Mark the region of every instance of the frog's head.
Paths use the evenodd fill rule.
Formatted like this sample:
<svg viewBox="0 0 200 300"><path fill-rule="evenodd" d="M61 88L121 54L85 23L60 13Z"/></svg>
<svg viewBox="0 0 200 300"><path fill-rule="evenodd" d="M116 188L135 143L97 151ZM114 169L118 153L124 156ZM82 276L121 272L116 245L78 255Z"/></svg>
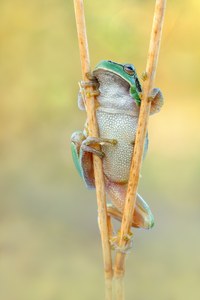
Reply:
<svg viewBox="0 0 200 300"><path fill-rule="evenodd" d="M121 64L108 60L103 60L96 66L93 73L98 79L102 76L100 83L104 83L107 87L105 90L106 94L110 90L111 92L115 91L115 98L119 97L119 100L124 106L122 94L119 89L126 85L126 91L129 95L132 100L133 98L138 107L141 102L141 98L142 88L137 75L135 68L132 64ZM158 89L153 89L150 96L153 97L151 104L150 114L153 114L159 111L163 104L163 97L161 91ZM110 97L107 101L111 101ZM126 98L126 102L130 100ZM110 78L113 80L110 82ZM115 85L113 89L114 82ZM104 96L105 98L105 93Z"/></svg>
<svg viewBox="0 0 200 300"><path fill-rule="evenodd" d="M128 84L129 84L130 88L130 92L131 96L135 99L136 103L139 105L141 101L140 96L141 91L142 93L142 89L136 72L135 67L131 64L121 64L108 60L104 60L97 64L97 65L94 70L94 75L100 70L110 73L114 74L118 76Z"/></svg>

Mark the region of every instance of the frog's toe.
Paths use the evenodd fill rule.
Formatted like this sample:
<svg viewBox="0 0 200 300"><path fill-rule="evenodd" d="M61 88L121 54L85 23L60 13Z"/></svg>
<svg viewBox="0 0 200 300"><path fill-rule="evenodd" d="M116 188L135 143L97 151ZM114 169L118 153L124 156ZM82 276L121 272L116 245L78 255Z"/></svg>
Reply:
<svg viewBox="0 0 200 300"><path fill-rule="evenodd" d="M103 158L105 155L103 151L95 148L96 146L98 147L102 145L116 145L117 143L117 141L113 139L109 139L96 137L87 137L82 143L81 148L83 151L88 152L89 152L96 155L101 158Z"/></svg>
<svg viewBox="0 0 200 300"><path fill-rule="evenodd" d="M88 80L89 81L81 81L80 84L82 88L93 87L94 89L98 89L99 87L99 83L97 79L93 74L94 73L88 72L87 71L86 76Z"/></svg>
<svg viewBox="0 0 200 300"><path fill-rule="evenodd" d="M86 138L83 132L84 131L78 131L74 132L71 136L71 142L75 144L77 147L78 148L80 149L80 147L82 143Z"/></svg>
<svg viewBox="0 0 200 300"><path fill-rule="evenodd" d="M99 85L99 83L95 80L93 81L80 81L80 86L83 88L92 87L96 89L98 89Z"/></svg>
<svg viewBox="0 0 200 300"><path fill-rule="evenodd" d="M81 89L85 91L83 92L85 97L90 97L94 96L96 97L100 95L100 92L98 88L99 86L98 82L94 81L81 81L80 84L80 91ZM89 87L92 87L92 91L90 90L91 91L86 91L85 89ZM78 104L79 103L82 101L78 100Z"/></svg>
<svg viewBox="0 0 200 300"><path fill-rule="evenodd" d="M83 142L81 146L82 151L94 154L95 155L96 155L102 159L105 155L104 152L103 152L100 150L98 150L92 147L87 145Z"/></svg>
<svg viewBox="0 0 200 300"><path fill-rule="evenodd" d="M87 137L84 143L87 145L96 145L94 144L99 145L115 145L117 144L117 140L113 139L104 138L98 137L89 137L91 136Z"/></svg>
<svg viewBox="0 0 200 300"><path fill-rule="evenodd" d="M142 226L140 225L139 227L146 229L151 229L154 225L154 217L152 213L151 212L147 213L149 214L143 213L143 217Z"/></svg>

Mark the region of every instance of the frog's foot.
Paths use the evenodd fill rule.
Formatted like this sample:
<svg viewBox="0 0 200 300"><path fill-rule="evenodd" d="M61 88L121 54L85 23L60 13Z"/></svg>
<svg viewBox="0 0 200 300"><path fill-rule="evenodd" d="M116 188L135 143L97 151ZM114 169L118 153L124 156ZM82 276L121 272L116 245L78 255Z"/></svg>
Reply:
<svg viewBox="0 0 200 300"><path fill-rule="evenodd" d="M95 96L95 97L100 95L100 91L98 90L99 84L97 81L81 81L79 85L81 94L84 94L84 97L88 97ZM86 93L85 88L87 88L88 87L93 87L93 90L91 91L87 91Z"/></svg>
<svg viewBox="0 0 200 300"><path fill-rule="evenodd" d="M99 89L99 83L96 77L94 76L93 75L91 72L87 72L89 73L86 73L86 77L88 78L88 81L81 81L80 83L80 87L84 89L88 87L93 87L94 91L94 92L98 93L97 95L99 95L98 87Z"/></svg>
<svg viewBox="0 0 200 300"><path fill-rule="evenodd" d="M117 141L113 139L100 138L94 137L87 137L83 142L81 146L81 149L86 152L89 152L98 156L101 158L103 158L105 156L104 152L95 148L96 146L109 145L116 145L117 143Z"/></svg>
<svg viewBox="0 0 200 300"><path fill-rule="evenodd" d="M161 107L163 106L164 100L161 90L157 88L153 88L151 91L150 95L149 95L148 99L151 103L150 113L151 115L160 111Z"/></svg>
<svg viewBox="0 0 200 300"><path fill-rule="evenodd" d="M83 88L83 89L88 87L92 87L96 89L100 88L99 87L99 84L97 80L93 80L95 81L80 81L80 83L79 83L81 88Z"/></svg>
<svg viewBox="0 0 200 300"><path fill-rule="evenodd" d="M134 227L138 228L149 229L153 227L154 223L154 218L149 207L139 194L137 194L137 198L135 207L131 226ZM107 213L115 219L120 221L121 223L122 219L123 213L119 210L112 204L107 204Z"/></svg>
<svg viewBox="0 0 200 300"><path fill-rule="evenodd" d="M129 232L129 234L124 235L123 238L125 242L125 246L121 247L122 246L119 246L121 235L120 229L117 233L113 234L109 241L110 241L111 249L120 252L127 254L131 249L133 245L133 233L131 232Z"/></svg>
<svg viewBox="0 0 200 300"><path fill-rule="evenodd" d="M114 217L118 219L122 218L122 216L120 212L111 204L107 204L107 213L108 211L107 219L108 229L110 245L112 250L116 250L123 253L128 253L129 251L132 247L133 238L133 234L130 232L128 235L124 236L125 242L126 240L126 245L122 248L123 247L119 247L120 235L120 231L119 231L116 233L114 232L111 220L111 215L113 218L113 214L116 216Z"/></svg>
<svg viewBox="0 0 200 300"><path fill-rule="evenodd" d="M100 95L99 86L99 84L97 80L94 76L90 75L93 77L88 77L89 81L80 81L79 83L79 87L78 102L78 106L81 110L85 110L85 106L84 102L87 97L91 97L94 96L96 97ZM92 91L86 91L86 87L87 89L88 87L92 87Z"/></svg>

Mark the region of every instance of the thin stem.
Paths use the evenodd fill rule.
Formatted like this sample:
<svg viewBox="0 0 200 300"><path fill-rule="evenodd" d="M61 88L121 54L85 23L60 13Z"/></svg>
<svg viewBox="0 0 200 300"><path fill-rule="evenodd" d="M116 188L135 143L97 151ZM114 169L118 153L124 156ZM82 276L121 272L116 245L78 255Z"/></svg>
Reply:
<svg viewBox="0 0 200 300"><path fill-rule="evenodd" d="M114 279L115 295L115 300L125 300L125 296L124 283L124 277L119 277Z"/></svg>
<svg viewBox="0 0 200 300"><path fill-rule="evenodd" d="M112 262L110 245L109 240L109 234L107 220L106 197L105 192L103 171L102 166L102 162L100 158L96 156L93 156L94 171L97 200L98 208L98 213L99 227L101 235L103 254L105 277L107 279L112 278ZM79 46L81 63L83 80L88 81L87 75L86 74L90 72L90 63L88 45L86 30L85 18L84 13L83 0L74 0L74 4L76 20L78 37ZM98 127L96 119L95 108L95 97L91 95L92 87L88 87L86 91L86 96L87 98L85 102L88 123L89 135L93 137L98 137Z"/></svg>
<svg viewBox="0 0 200 300"><path fill-rule="evenodd" d="M138 188L139 176L141 165L145 138L146 136L148 120L151 103L148 100L148 96L151 89L154 81L157 64L160 45L164 14L166 4L166 0L157 0L156 2L153 23L148 56L146 69L147 77L143 87L143 97L141 103L138 125L135 144L130 170L130 174L129 179L125 204L121 228L121 232L119 244L119 248L126 246L127 241L125 237L129 234L130 230L135 206L137 189ZM121 252L117 252L115 262L115 277L118 278L123 277L125 269L125 254Z"/></svg>

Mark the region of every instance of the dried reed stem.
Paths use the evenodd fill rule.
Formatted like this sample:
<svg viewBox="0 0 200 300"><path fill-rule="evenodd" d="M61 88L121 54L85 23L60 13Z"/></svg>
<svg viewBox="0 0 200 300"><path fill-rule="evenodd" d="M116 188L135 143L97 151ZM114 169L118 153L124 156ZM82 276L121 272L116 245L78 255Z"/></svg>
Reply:
<svg viewBox="0 0 200 300"><path fill-rule="evenodd" d="M118 277L114 279L114 284L115 298L113 299L118 300L125 300L125 296L124 283L124 277Z"/></svg>
<svg viewBox="0 0 200 300"><path fill-rule="evenodd" d="M148 100L148 96L151 89L153 85L157 64L160 45L161 37L164 15L166 0L157 0L156 2L153 23L148 56L146 69L147 77L143 87L143 96L140 111L137 131L135 145L130 169L130 173L128 185L125 205L123 215L119 245L122 249L126 245L127 241L125 237L129 234L131 226L133 214L135 206L137 189L138 188L139 176L141 166L144 144L147 128L149 113L151 104ZM125 254L121 252L117 252L115 262L115 277L119 278L124 276L125 264Z"/></svg>
<svg viewBox="0 0 200 300"><path fill-rule="evenodd" d="M109 234L107 220L106 197L105 192L103 171L102 166L102 162L100 158L96 156L93 156L94 170L96 191L98 208L98 218L100 231L101 235L103 254L104 265L105 277L108 281L112 276L112 262L110 245L109 240ZM90 72L90 63L88 45L86 30L85 19L84 13L83 0L74 0L74 4L76 20L78 36L80 55L82 70L82 76L84 81L88 81L86 74ZM98 137L98 127L96 119L95 108L95 97L90 95L93 90L92 87L87 87L86 94L87 98L85 102L88 123L89 135L93 137ZM109 287L109 281L108 284Z"/></svg>

